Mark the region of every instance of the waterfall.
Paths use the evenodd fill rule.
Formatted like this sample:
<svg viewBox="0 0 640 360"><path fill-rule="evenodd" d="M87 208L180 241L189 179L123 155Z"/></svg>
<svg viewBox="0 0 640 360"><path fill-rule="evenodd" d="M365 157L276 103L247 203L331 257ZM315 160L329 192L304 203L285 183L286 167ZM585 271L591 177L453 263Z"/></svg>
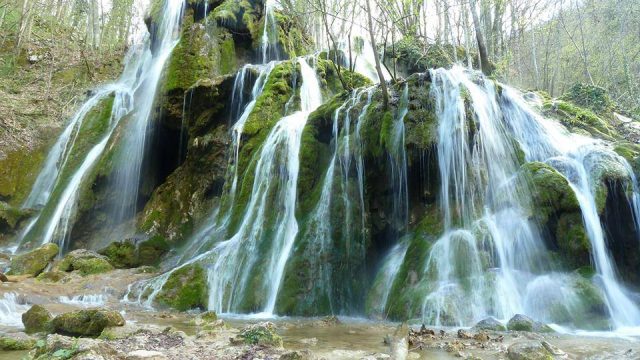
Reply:
<svg viewBox="0 0 640 360"><path fill-rule="evenodd" d="M19 327L23 327L21 315L31 307L22 301L21 302L18 296L15 293L9 292L8 293L4 293L2 298L0 298L0 326Z"/></svg>
<svg viewBox="0 0 640 360"><path fill-rule="evenodd" d="M261 38L260 46L262 63L267 63L274 60L282 60L278 43L278 34L277 23L274 12L276 4L275 0L266 0L264 7L264 26Z"/></svg>
<svg viewBox="0 0 640 360"><path fill-rule="evenodd" d="M173 48L178 41L179 25L183 10L183 2L179 0L167 0L158 31L158 45L152 54L151 39L147 38L144 46L134 46L127 56L123 73L117 83L100 88L79 110L59 138L49 154L25 206L45 206L40 214L30 222L19 236L18 241L20 245L37 237L40 243L57 242L63 252L67 247L76 210L76 205L82 184L87 175L101 157L111 137L125 115L133 114L126 125L124 148L121 154L128 157L120 162L121 167L116 170L120 206L115 215L116 220L120 221L135 208L143 151L147 130L147 126L163 68ZM71 174L66 183L60 178L70 153L74 148L75 139L84 118L102 99L112 93L114 97L109 125L105 135L89 150L77 169ZM61 194L52 198L54 192ZM42 217L43 212L48 216Z"/></svg>
<svg viewBox="0 0 640 360"><path fill-rule="evenodd" d="M301 58L297 60L300 65L302 81L300 92L301 110L282 118L273 128L264 142L255 166L255 174L250 198L237 233L228 240L219 243L213 250L214 261L208 272L209 292L209 308L220 313L234 311L242 299L250 275L256 270L255 266L259 259L264 260L262 274L264 278L259 285L266 295L263 304L263 312L268 315L273 313L285 266L291 251L298 229L295 213L299 164L299 150L302 130L310 113L322 103L322 97L316 73L307 63L305 59ZM265 240L266 230L269 230L268 249L266 253L256 251ZM282 209L275 214L267 209L274 206ZM269 197L273 197L275 203L269 203Z"/></svg>
<svg viewBox="0 0 640 360"><path fill-rule="evenodd" d="M603 228L596 208L595 193L604 165L613 164L630 179L636 189L635 177L624 159L612 151L604 142L569 133L560 125L537 114L516 91L503 85L499 95L493 82L476 73L455 66L452 70L431 70L431 93L435 101L438 124L438 161L441 180L440 205L444 220L444 233L433 245L425 262L424 276L429 280L422 308L425 321L436 324L467 325L489 315L504 320L517 313L525 313L546 321L557 320L549 311L550 306L560 307L574 320L582 316L578 311L580 300L574 279L558 271L553 265L538 224L529 219L525 210L532 200L532 190L516 181L519 165L516 155L516 146L522 149L527 161L545 162L565 177L577 198L589 240L597 277L596 283L604 294L614 328L640 325L640 314L637 306L618 279L613 262L607 248Z"/></svg>
<svg viewBox="0 0 640 360"><path fill-rule="evenodd" d="M145 152L145 147L153 108L165 65L180 38L180 24L184 9L184 0L166 0L157 32L156 42L148 46L154 55L146 67L139 69L142 71L140 85L136 90L135 105L132 113L132 117L127 124L115 172L114 189L118 189L116 193L114 216L113 220L115 224L132 218L137 210L138 191L140 186L141 170Z"/></svg>
<svg viewBox="0 0 640 360"><path fill-rule="evenodd" d="M615 328L640 326L640 308L629 296L629 292L619 281L611 255L608 250L602 224L598 214L595 197L597 184L600 180L599 176L604 170L602 166L617 166L632 182L632 209L636 220L638 216L638 209L635 202L638 196L638 186L635 175L626 160L611 150L606 143L579 135L571 134L533 112L515 90L506 88L503 94L506 103L505 110L505 118L514 129L519 130L525 129L529 132L515 131L514 133L520 143L529 161L545 161L554 167L566 177L578 200L582 212L583 220L591 245L592 259L603 291L606 297L608 309ZM526 125L531 122L535 125Z"/></svg>

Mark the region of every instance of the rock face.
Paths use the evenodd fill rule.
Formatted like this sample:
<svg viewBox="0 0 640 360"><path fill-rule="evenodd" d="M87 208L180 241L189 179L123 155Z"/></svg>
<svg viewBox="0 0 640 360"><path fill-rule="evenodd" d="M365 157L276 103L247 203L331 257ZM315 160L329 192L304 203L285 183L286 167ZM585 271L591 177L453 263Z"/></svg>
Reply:
<svg viewBox="0 0 640 360"><path fill-rule="evenodd" d="M39 305L34 305L26 312L22 316L22 321L25 328L25 332L31 334L29 333L47 332L50 328L50 322L53 317L49 311L43 307Z"/></svg>
<svg viewBox="0 0 640 360"><path fill-rule="evenodd" d="M80 310L62 314L55 317L52 321L52 330L56 333L74 336L87 336L92 337L99 336L106 327L122 326L126 323L124 319L118 312L104 309L89 309L87 310Z"/></svg>
<svg viewBox="0 0 640 360"><path fill-rule="evenodd" d="M517 314L511 318L507 324L507 329L513 331L539 332L553 332L553 330L546 325L530 318L525 315Z"/></svg>
<svg viewBox="0 0 640 360"><path fill-rule="evenodd" d="M29 275L36 276L40 274L58 254L59 250L58 246L52 243L48 243L32 251L19 255L12 259L10 267L11 269L8 273L8 275Z"/></svg>
<svg viewBox="0 0 640 360"><path fill-rule="evenodd" d="M109 262L106 257L95 252L83 249L75 250L66 255L58 265L58 270L67 272L76 271L83 275L87 275L101 273L113 270L113 266Z"/></svg>

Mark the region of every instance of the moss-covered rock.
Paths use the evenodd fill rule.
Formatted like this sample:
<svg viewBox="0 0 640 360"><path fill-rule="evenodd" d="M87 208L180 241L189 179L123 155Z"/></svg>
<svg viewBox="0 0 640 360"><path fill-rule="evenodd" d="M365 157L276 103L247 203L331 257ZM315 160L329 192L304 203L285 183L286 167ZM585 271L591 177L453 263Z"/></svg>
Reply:
<svg viewBox="0 0 640 360"><path fill-rule="evenodd" d="M51 321L52 327L54 332L64 335L77 336L85 336L94 337L99 336L106 327L124 326L125 321L121 314L116 311L103 309L89 309L85 310L80 310L61 314L57 316Z"/></svg>
<svg viewBox="0 0 640 360"><path fill-rule="evenodd" d="M396 70L398 76L408 76L415 73L422 73L434 68L448 68L458 62L466 62L467 58L467 54L464 48L447 44L425 44L421 41L413 37L405 37L391 45L388 45L385 51L385 63L389 69ZM473 63L477 66L477 60L475 54L470 54Z"/></svg>
<svg viewBox="0 0 640 360"><path fill-rule="evenodd" d="M12 206L19 206L27 197L38 175L40 168L46 156L48 146L43 146L36 149L13 149L14 151L8 152L4 158L0 158L0 200L5 201Z"/></svg>
<svg viewBox="0 0 640 360"><path fill-rule="evenodd" d="M583 224L580 206L573 190L565 177L549 165L537 162L523 164L520 171L519 178L521 185L531 193L530 213L532 218L551 234L552 248L557 249L568 265L573 268L589 265L590 261L590 251L591 247L589 239Z"/></svg>
<svg viewBox="0 0 640 360"><path fill-rule="evenodd" d="M508 321L507 325L507 329L511 331L539 332L553 332L553 330L546 325L536 321L530 318L525 315L517 314Z"/></svg>
<svg viewBox="0 0 640 360"><path fill-rule="evenodd" d="M208 290L206 274L203 268L198 264L191 264L182 267L172 272L159 293L155 299L159 304L173 308L182 311L198 308L203 309L207 308L208 296Z"/></svg>
<svg viewBox="0 0 640 360"><path fill-rule="evenodd" d="M17 233L27 219L32 215L32 211L13 207L4 202L0 201L0 243L2 243L9 238Z"/></svg>
<svg viewBox="0 0 640 360"><path fill-rule="evenodd" d="M269 346L281 348L283 345L283 339L276 333L274 324L269 322L264 322L247 326L240 331L240 334L232 341L238 343L243 343L249 345L256 345Z"/></svg>
<svg viewBox="0 0 640 360"><path fill-rule="evenodd" d="M6 335L0 336L0 351L11 351L26 350L30 350L34 348L36 344L36 339L26 336L21 336L18 334L12 334L10 335Z"/></svg>
<svg viewBox="0 0 640 360"><path fill-rule="evenodd" d="M69 275L65 272L53 270L54 271L49 271L43 272L36 277L37 280L43 282L56 283L62 281L64 281L68 276Z"/></svg>
<svg viewBox="0 0 640 360"><path fill-rule="evenodd" d="M489 317L480 321L474 325L473 329L478 331L482 330L491 331L506 331L507 329L503 324L494 318L493 317Z"/></svg>
<svg viewBox="0 0 640 360"><path fill-rule="evenodd" d="M57 270L67 272L78 271L82 276L107 272L114 269L105 256L104 256L92 251L83 249L79 249L71 252L64 257L57 266Z"/></svg>
<svg viewBox="0 0 640 360"><path fill-rule="evenodd" d="M546 349L541 342L537 341L521 341L510 345L507 351L507 356L509 360L553 360L554 358L553 354Z"/></svg>
<svg viewBox="0 0 640 360"><path fill-rule="evenodd" d="M134 268L139 266L140 262L138 258L136 245L130 240L126 240L121 242L112 242L105 248L98 251L98 253L106 257L111 264L116 268Z"/></svg>
<svg viewBox="0 0 640 360"><path fill-rule="evenodd" d="M38 305L34 305L26 312L22 314L22 321L25 328L25 332L29 334L33 333L46 332L50 331L50 322L53 318L50 312L42 306Z"/></svg>
<svg viewBox="0 0 640 360"><path fill-rule="evenodd" d="M10 267L11 269L8 273L8 275L29 275L36 276L40 274L58 254L59 249L57 245L53 243L48 243L29 252L15 256L12 260Z"/></svg>

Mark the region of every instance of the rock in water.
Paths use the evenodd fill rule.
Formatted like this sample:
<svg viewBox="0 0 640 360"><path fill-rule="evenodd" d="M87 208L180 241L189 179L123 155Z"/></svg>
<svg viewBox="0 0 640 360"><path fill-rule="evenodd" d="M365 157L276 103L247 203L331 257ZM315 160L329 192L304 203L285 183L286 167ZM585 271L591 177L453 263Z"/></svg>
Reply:
<svg viewBox="0 0 640 360"><path fill-rule="evenodd" d="M104 309L89 309L87 310L80 310L62 314L55 317L52 321L53 331L60 334L75 336L88 336L92 337L99 336L106 327L124 326L125 322L124 318L118 312Z"/></svg>
<svg viewBox="0 0 640 360"><path fill-rule="evenodd" d="M242 329L240 333L232 342L237 344L242 343L250 345L262 345L271 346L279 348L283 347L283 340L275 331L275 327L273 323L269 322L264 322L248 326Z"/></svg>
<svg viewBox="0 0 640 360"><path fill-rule="evenodd" d="M473 328L474 330L501 331L506 331L506 327L501 323L493 317L489 317L489 318L484 319L477 323Z"/></svg>
<svg viewBox="0 0 640 360"><path fill-rule="evenodd" d="M551 328L544 324L534 320L530 318L525 315L517 314L511 318L507 324L507 329L513 331L539 332L554 332Z"/></svg>
<svg viewBox="0 0 640 360"><path fill-rule="evenodd" d="M57 245L52 243L48 243L29 252L17 256L12 259L10 267L11 269L6 275L26 275L37 276L45 269L58 253L59 249Z"/></svg>
<svg viewBox="0 0 640 360"><path fill-rule="evenodd" d="M90 250L79 249L68 253L58 265L58 270L67 272L78 271L84 276L92 274L102 273L113 270L113 266L108 261L106 257Z"/></svg>
<svg viewBox="0 0 640 360"><path fill-rule="evenodd" d="M50 322L52 318L51 314L48 310L43 307L39 305L34 305L26 312L22 316L22 321L25 328L25 332L29 334L33 333L44 332L48 332L50 328Z"/></svg>
<svg viewBox="0 0 640 360"><path fill-rule="evenodd" d="M540 342L534 341L525 341L523 342L518 342L511 345L508 349L508 353L507 355L509 360L552 360L553 356Z"/></svg>
<svg viewBox="0 0 640 360"><path fill-rule="evenodd" d="M397 328L390 340L390 348L393 359L398 360L404 360L407 358L409 345L408 341L409 337L409 326L405 323L401 323Z"/></svg>

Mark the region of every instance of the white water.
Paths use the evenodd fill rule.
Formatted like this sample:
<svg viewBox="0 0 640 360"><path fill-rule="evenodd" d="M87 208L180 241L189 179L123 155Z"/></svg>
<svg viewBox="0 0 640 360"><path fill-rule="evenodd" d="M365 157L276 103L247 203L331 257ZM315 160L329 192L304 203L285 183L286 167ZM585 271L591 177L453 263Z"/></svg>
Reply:
<svg viewBox="0 0 640 360"><path fill-rule="evenodd" d="M120 205L115 217L121 221L136 202L140 165L142 161L147 124L163 68L165 63L178 40L179 24L182 14L183 1L177 0L167 0L159 29L159 41L156 53L152 55L150 39L147 39L143 47L134 46L128 56L123 74L117 83L103 88L93 97L78 112L72 122L80 123L95 104L110 93L114 93L114 102L111 111L110 126L105 136L91 148L68 182L61 190L59 197L46 201L45 208L51 209L47 219L35 218L25 229L19 238L21 244L27 236L39 239L40 243L57 242L63 252L67 246L73 224L80 188L87 175L101 157L111 137L123 117L133 111L134 115L128 125L124 147L121 153L128 157L119 163L125 167L117 169L116 174L121 180L118 186L120 198ZM73 149L73 129L79 127L78 123L74 127L70 124L57 141L39 177L43 179L33 191L33 198L29 201L35 204L48 197L59 180L43 180L51 176L58 175L65 164L69 154ZM30 234L35 229L42 230L42 234ZM54 162L60 165L53 167Z"/></svg>
<svg viewBox="0 0 640 360"><path fill-rule="evenodd" d="M44 166L40 172L33 186L29 195L21 207L26 208L32 208L44 206L48 200L55 185L59 180L60 171L65 168L70 152L74 145L80 129L87 114L102 100L114 92L119 90L118 84L109 84L96 90L92 96L86 101L74 115L63 132L58 138L48 154Z"/></svg>
<svg viewBox="0 0 640 360"><path fill-rule="evenodd" d="M103 306L106 301L105 295L101 294L85 294L81 295L77 295L72 297L64 296L59 296L59 301L64 304L81 306L82 307L96 307Z"/></svg>
<svg viewBox="0 0 640 360"><path fill-rule="evenodd" d="M19 300L18 296L14 293L4 293L2 298L0 298L0 326L17 327L23 327L21 315L28 310L30 306Z"/></svg>
<svg viewBox="0 0 640 360"><path fill-rule="evenodd" d="M179 41L180 37L180 24L185 6L183 0L166 0L164 6L157 33L157 39L153 49L149 48L153 55L148 63L139 69L142 73L140 83L136 88L135 102L131 118L127 124L115 171L115 183L113 184L117 198L113 216L116 224L132 218L136 211L141 175L141 171L152 112L163 71L172 51Z"/></svg>
<svg viewBox="0 0 640 360"><path fill-rule="evenodd" d="M264 260L262 273L264 277L260 285L266 296L262 312L269 314L273 313L285 266L298 230L295 212L301 134L309 114L321 104L322 100L319 83L315 72L307 63L305 59L298 59L301 69L302 83L300 92L301 110L278 121L263 144L255 168L254 181L249 201L237 233L228 240L220 243L213 249L215 260L208 272L209 292L209 309L220 313L235 311L245 292L248 280L258 260ZM267 227L270 231L268 252L260 254L257 249L263 241ZM269 206L276 206L282 209L276 214L270 214ZM267 199L274 195L276 204L270 204ZM275 215L274 219L269 219L269 215Z"/></svg>
<svg viewBox="0 0 640 360"><path fill-rule="evenodd" d="M434 324L470 325L484 317L491 316L505 320L517 313L524 313L545 321L570 321L580 319L581 301L574 275L555 273L543 239L536 224L530 221L525 210L530 201L531 191L524 186L515 186L518 168L512 137L525 153L527 161L543 161L554 167L566 177L578 200L592 249L592 256L597 273L595 284L603 291L613 327L618 329L640 325L640 311L618 279L607 247L594 198L597 185L604 166L617 166L634 183L635 178L625 160L613 152L603 142L577 135L572 135L559 125L536 114L514 90L504 87L500 98L492 82L458 67L448 70L439 69L431 72L433 93L439 123L438 161L442 183L440 201L446 232L432 247L425 266L428 288L423 304L423 319ZM571 319L556 319L549 311L552 306L566 314ZM467 118L463 92L465 92L473 113L473 119ZM475 131L469 137L471 125Z"/></svg>
<svg viewBox="0 0 640 360"><path fill-rule="evenodd" d="M276 0L266 0L264 7L264 26L261 38L260 48L262 57L261 59L263 64L267 63L274 60L282 60L282 57L278 48L277 21L276 21L274 12L276 4Z"/></svg>

